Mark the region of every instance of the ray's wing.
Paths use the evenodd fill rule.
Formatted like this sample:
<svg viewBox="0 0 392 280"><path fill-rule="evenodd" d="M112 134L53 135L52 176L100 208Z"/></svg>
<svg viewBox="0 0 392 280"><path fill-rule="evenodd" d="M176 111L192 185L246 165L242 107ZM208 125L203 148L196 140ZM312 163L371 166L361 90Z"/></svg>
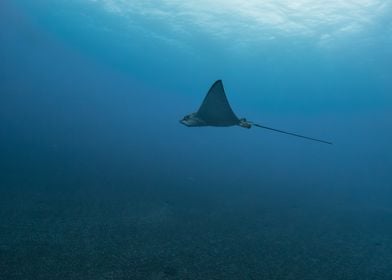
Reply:
<svg viewBox="0 0 392 280"><path fill-rule="evenodd" d="M238 118L233 111L228 101L224 90L222 81L218 80L212 85L204 99L202 104L197 112L197 116L205 121L207 124L212 125L222 126L229 125L234 125L240 123Z"/></svg>

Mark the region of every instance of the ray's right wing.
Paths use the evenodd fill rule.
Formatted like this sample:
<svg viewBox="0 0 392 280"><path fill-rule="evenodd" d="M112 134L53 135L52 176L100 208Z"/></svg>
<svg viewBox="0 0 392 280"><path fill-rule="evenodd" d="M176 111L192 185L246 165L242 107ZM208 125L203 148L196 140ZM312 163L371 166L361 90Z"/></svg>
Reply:
<svg viewBox="0 0 392 280"><path fill-rule="evenodd" d="M233 111L227 99L224 89L222 81L218 80L212 85L204 99L202 104L197 112L197 116L204 120L206 122L211 125L234 125L240 123L238 118Z"/></svg>

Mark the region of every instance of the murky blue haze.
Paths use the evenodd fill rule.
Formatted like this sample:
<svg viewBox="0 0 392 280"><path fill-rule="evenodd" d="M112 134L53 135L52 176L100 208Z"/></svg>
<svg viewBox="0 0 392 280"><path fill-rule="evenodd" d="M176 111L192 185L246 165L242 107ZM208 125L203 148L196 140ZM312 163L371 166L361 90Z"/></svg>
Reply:
<svg viewBox="0 0 392 280"><path fill-rule="evenodd" d="M0 8L0 279L327 279L392 279L392 2L387 0L334 1L300 0L194 1L48 0L1 0ZM196 110L211 84L222 78L230 102L238 115L266 125L332 141L332 146L255 128L188 128L177 122L186 114Z"/></svg>

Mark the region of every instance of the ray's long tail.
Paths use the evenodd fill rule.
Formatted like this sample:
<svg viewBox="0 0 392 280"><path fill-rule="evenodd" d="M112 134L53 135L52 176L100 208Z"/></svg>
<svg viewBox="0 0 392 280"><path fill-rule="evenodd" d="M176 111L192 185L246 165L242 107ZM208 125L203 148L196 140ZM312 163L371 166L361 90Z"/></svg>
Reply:
<svg viewBox="0 0 392 280"><path fill-rule="evenodd" d="M266 129L290 135L306 139L323 143L332 145L332 142L327 141L314 138L301 135L294 133L284 131L280 130L265 126L252 122L248 122L251 124L257 127Z"/></svg>

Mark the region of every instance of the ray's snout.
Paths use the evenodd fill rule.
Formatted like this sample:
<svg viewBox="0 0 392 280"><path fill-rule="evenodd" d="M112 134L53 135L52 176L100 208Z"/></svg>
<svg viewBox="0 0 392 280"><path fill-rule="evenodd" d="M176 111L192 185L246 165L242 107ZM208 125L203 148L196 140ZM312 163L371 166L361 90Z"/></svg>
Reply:
<svg viewBox="0 0 392 280"><path fill-rule="evenodd" d="M200 126L205 125L203 121L199 118L198 118L196 113L192 113L185 116L184 116L182 120L180 120L180 123L184 125L189 127Z"/></svg>
<svg viewBox="0 0 392 280"><path fill-rule="evenodd" d="M178 121L180 122L180 123L187 126L187 124L185 120L183 119L182 119Z"/></svg>
<svg viewBox="0 0 392 280"><path fill-rule="evenodd" d="M190 126L189 119L190 121L190 117L191 116L187 115L183 117L179 122L184 125L186 126Z"/></svg>

